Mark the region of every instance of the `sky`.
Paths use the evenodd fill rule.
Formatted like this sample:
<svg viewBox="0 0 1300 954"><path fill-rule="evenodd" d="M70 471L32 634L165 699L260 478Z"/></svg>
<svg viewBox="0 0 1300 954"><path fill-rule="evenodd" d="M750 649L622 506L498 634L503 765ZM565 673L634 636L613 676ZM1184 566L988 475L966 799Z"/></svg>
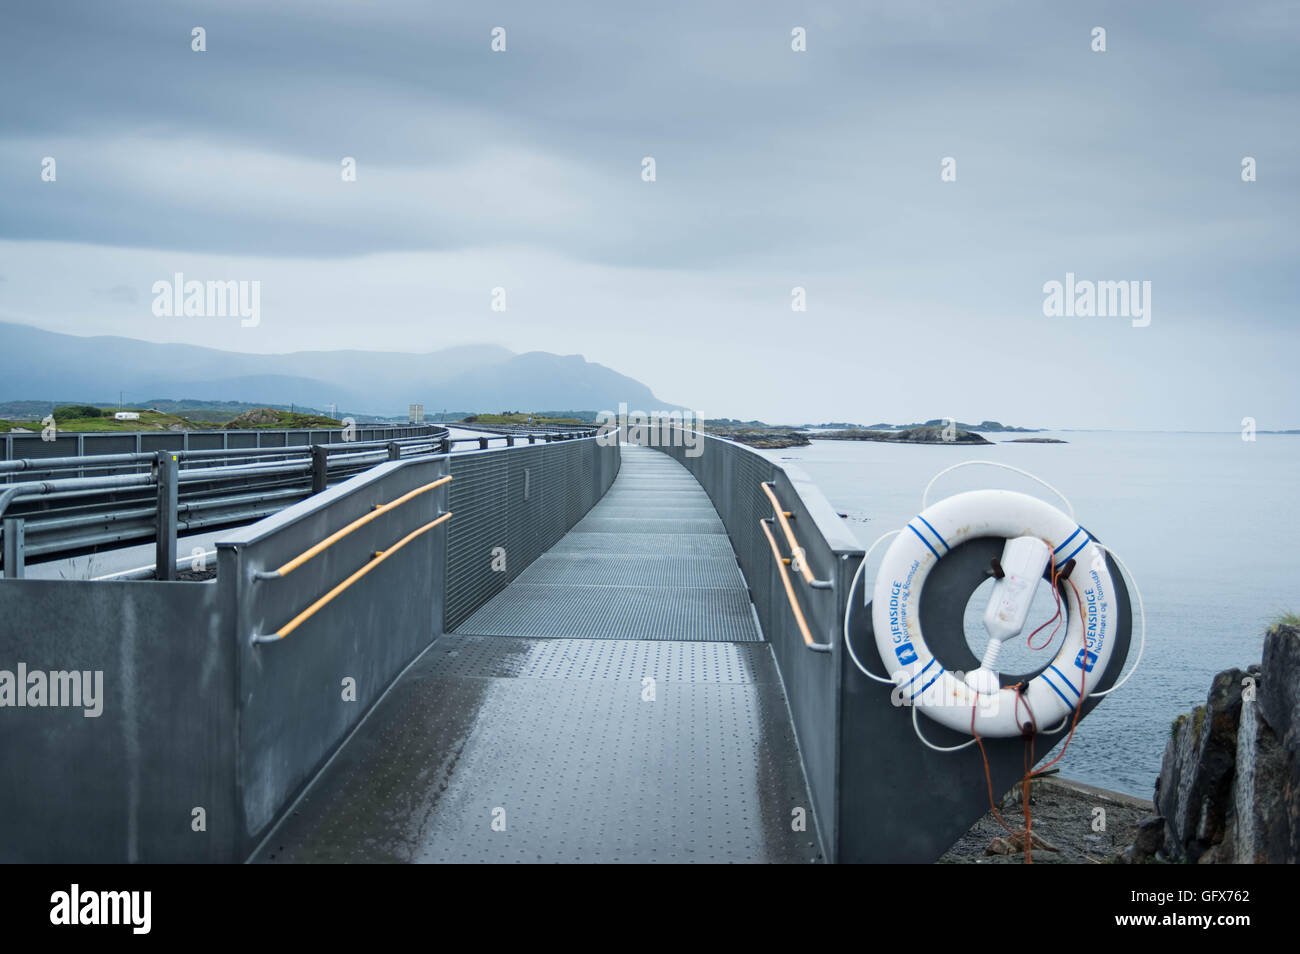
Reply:
<svg viewBox="0 0 1300 954"><path fill-rule="evenodd" d="M647 383L660 399L713 415L786 423L996 419L1023 426L1235 430L1250 416L1260 429L1300 428L1297 224L1300 220L1300 5L1294 2L1027 2L911 0L888 3L439 3L396 0L89 2L6 0L0 14L0 319L78 335L109 334L254 352L349 348L422 352L477 341L584 356ZM260 281L261 321L154 315L152 286L180 272L189 280ZM1045 315L1048 282L1138 282L1146 315ZM342 177L343 158L355 159L355 182Z"/></svg>

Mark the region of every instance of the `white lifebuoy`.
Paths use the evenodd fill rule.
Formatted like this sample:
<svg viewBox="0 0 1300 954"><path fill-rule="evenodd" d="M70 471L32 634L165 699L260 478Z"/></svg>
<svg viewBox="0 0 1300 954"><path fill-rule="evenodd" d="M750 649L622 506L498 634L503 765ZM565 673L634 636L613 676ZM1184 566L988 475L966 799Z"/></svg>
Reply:
<svg viewBox="0 0 1300 954"><path fill-rule="evenodd" d="M1010 491L986 490L959 494L937 502L909 522L887 550L875 582L872 618L877 647L900 697L946 727L969 734L975 709L974 727L981 736L1006 737L1022 735L1022 724L1034 721L1041 730L1056 725L1086 699L1105 672L1113 647L1119 606L1103 550L1074 519L1039 498ZM1067 602L1068 624L1064 642L1050 665L1030 682L1021 700L1011 686L982 694L944 668L926 646L919 617L920 598L928 574L945 553L968 540L981 537L1014 538L1024 536L1040 537L1053 552L1058 569L1073 558L1077 566L1071 577L1082 605Z"/></svg>

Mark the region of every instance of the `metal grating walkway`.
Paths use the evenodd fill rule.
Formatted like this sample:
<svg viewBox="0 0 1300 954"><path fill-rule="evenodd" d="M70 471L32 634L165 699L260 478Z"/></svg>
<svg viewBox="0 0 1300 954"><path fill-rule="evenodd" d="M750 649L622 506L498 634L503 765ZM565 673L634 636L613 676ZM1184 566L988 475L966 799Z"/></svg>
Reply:
<svg viewBox="0 0 1300 954"><path fill-rule="evenodd" d="M442 638L408 671L297 805L254 860L264 862L638 862L808 862L822 860L785 699L768 646L761 643L685 643L609 640L530 640L473 636ZM791 821L802 808L808 829L800 832ZM646 700L647 679L654 679L654 698Z"/></svg>
<svg viewBox="0 0 1300 954"><path fill-rule="evenodd" d="M455 631L461 635L709 641L761 641L746 585L720 518L695 478L673 458L649 448L623 447L621 468L611 489L574 528L507 587L481 607Z"/></svg>
<svg viewBox="0 0 1300 954"><path fill-rule="evenodd" d="M729 541L703 491L678 463L656 451L625 446L620 473L608 495L578 525L452 634L437 641L392 687L252 859L272 862L808 862L823 857L783 689L770 648L761 638ZM652 506L636 507L643 494Z"/></svg>

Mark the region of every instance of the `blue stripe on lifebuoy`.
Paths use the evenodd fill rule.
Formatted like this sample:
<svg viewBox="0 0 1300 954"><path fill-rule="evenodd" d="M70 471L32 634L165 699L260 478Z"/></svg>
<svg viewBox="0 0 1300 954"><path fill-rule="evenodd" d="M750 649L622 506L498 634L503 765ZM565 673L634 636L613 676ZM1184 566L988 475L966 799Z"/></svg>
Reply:
<svg viewBox="0 0 1300 954"><path fill-rule="evenodd" d="M927 689L945 672L941 666L940 670L919 690L913 693L911 697L911 701L915 701L918 695L922 694Z"/></svg>
<svg viewBox="0 0 1300 954"><path fill-rule="evenodd" d="M1047 676L1046 671L1040 675L1045 684L1049 686L1066 704L1073 713L1075 706Z"/></svg>
<svg viewBox="0 0 1300 954"><path fill-rule="evenodd" d="M1068 677L1063 674L1052 664L1048 668L1058 675L1074 693L1076 697L1079 696L1079 691L1074 687L1072 682Z"/></svg>
<svg viewBox="0 0 1300 954"><path fill-rule="evenodd" d="M908 527L925 545L936 558L940 560L940 556L935 549L929 542L913 525L909 523Z"/></svg>
<svg viewBox="0 0 1300 954"><path fill-rule="evenodd" d="M945 552L951 549L944 538L935 529L922 515L918 515L917 519L921 520L930 530L938 540L942 543L945 548Z"/></svg>
<svg viewBox="0 0 1300 954"><path fill-rule="evenodd" d="M1058 561L1058 566L1064 565L1072 559L1085 547L1091 542L1091 538L1085 532L1085 539L1063 560Z"/></svg>
<svg viewBox="0 0 1300 954"><path fill-rule="evenodd" d="M1080 525L1068 538L1055 548L1054 553L1058 553L1076 536L1082 531L1082 527Z"/></svg>
<svg viewBox="0 0 1300 954"><path fill-rule="evenodd" d="M906 686L909 685L926 672L931 665L937 660L932 656L930 660L902 686Z"/></svg>

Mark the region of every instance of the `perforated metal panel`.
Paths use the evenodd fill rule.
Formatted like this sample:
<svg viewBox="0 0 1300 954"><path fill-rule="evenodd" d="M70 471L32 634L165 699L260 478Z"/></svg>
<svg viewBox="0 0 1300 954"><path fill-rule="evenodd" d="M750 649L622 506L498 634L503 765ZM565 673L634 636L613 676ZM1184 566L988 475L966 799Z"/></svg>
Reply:
<svg viewBox="0 0 1300 954"><path fill-rule="evenodd" d="M589 510L609 484L618 468L619 448L599 446L594 438L451 455L450 507L454 515L448 529L444 630L453 630L489 599L504 589L529 564L559 540Z"/></svg>

